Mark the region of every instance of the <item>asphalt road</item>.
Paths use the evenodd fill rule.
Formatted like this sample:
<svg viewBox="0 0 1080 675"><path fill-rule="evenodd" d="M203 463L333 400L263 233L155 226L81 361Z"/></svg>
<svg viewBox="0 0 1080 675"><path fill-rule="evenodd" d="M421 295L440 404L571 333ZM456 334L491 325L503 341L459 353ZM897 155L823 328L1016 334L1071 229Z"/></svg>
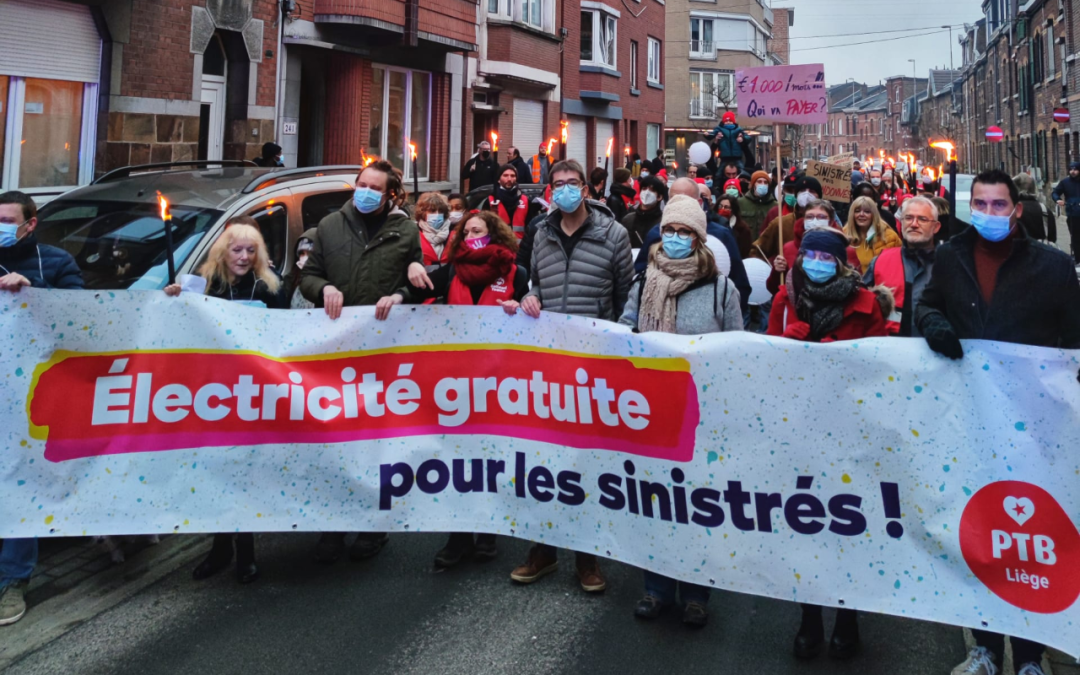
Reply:
<svg viewBox="0 0 1080 675"><path fill-rule="evenodd" d="M430 561L444 539L438 534L395 534L380 556L369 561L322 566L311 560L314 534L259 535L257 546L263 579L243 588L227 572L200 584L191 579L188 565L14 664L6 673L153 674L163 673L274 673L511 674L742 673L766 674L805 673L945 674L964 657L963 635L959 628L878 615L862 616L863 654L848 662L835 662L824 656L811 663L799 663L789 653L800 615L795 604L726 592L713 593L710 624L702 630L685 629L676 610L649 624L633 618L632 609L642 593L640 571L615 562L602 562L610 586L602 595L586 595L577 587L572 555L562 552L562 570L529 587L516 586L508 579L509 570L524 557L528 542L500 538L500 558L484 565L468 563L452 571L434 572ZM826 610L827 630L831 627L832 611Z"/></svg>

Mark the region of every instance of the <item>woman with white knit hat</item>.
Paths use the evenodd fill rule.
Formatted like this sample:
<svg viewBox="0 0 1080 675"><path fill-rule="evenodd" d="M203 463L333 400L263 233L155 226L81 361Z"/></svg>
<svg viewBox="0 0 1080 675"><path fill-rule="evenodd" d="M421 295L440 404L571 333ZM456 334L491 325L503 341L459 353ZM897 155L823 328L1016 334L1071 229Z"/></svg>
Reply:
<svg viewBox="0 0 1080 675"><path fill-rule="evenodd" d="M640 332L654 331L691 335L743 329L739 292L731 281L719 272L714 256L706 243L706 216L698 202L687 195L676 195L666 204L661 221L661 241L651 248L647 270L638 277L631 289L620 322ZM644 619L655 619L666 606L675 603L677 593L685 605L682 621L689 626L704 626L708 617L706 607L710 592L709 587L678 581L650 571L644 571L646 595L636 605L635 615Z"/></svg>

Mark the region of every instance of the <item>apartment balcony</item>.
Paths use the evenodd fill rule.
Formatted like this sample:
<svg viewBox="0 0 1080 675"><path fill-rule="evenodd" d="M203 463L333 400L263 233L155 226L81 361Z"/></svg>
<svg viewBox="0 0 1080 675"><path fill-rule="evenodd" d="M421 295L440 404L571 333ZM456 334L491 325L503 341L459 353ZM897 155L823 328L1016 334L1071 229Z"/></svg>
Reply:
<svg viewBox="0 0 1080 675"><path fill-rule="evenodd" d="M763 6L763 15L764 21L768 27L772 28L774 24L774 13L771 7Z"/></svg>
<svg viewBox="0 0 1080 675"><path fill-rule="evenodd" d="M716 61L716 46L713 41L691 40L690 45L689 58L692 60L705 60Z"/></svg>

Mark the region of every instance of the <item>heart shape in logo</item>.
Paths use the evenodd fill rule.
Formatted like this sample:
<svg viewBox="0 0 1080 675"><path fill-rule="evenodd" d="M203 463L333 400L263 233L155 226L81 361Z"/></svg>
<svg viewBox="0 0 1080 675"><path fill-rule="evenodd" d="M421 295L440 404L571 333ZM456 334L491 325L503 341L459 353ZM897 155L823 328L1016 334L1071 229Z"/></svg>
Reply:
<svg viewBox="0 0 1080 675"><path fill-rule="evenodd" d="M1024 497L1018 498L1013 496L1009 496L1004 499L1003 506L1007 514L1021 527L1034 515L1035 507L1031 499Z"/></svg>

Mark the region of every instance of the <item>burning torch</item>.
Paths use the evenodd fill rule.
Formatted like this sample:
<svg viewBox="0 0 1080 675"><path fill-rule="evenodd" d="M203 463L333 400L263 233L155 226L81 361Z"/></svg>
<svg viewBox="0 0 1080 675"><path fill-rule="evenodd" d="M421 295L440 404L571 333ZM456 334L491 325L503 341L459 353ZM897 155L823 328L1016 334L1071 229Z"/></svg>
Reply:
<svg viewBox="0 0 1080 675"><path fill-rule="evenodd" d="M171 223L172 217L169 207L169 201L157 191L160 212L160 216L163 222L167 252L167 261L168 283L171 284L175 282L176 274L174 256L174 248Z"/></svg>
<svg viewBox="0 0 1080 675"><path fill-rule="evenodd" d="M497 154L498 152L498 140L499 136L497 132L493 131L490 134L492 148L493 158L498 164Z"/></svg>
<svg viewBox="0 0 1080 675"><path fill-rule="evenodd" d="M631 146L627 144L624 148L624 156L625 168L630 169L631 167L630 155L631 151Z"/></svg>
<svg viewBox="0 0 1080 675"><path fill-rule="evenodd" d="M940 142L931 143L931 147L942 149L946 151L948 160L949 184L949 192L948 197L950 212L950 217L956 213L955 195L958 170L958 158L955 151L956 149L955 145L949 141L938 141Z"/></svg>
<svg viewBox="0 0 1080 675"><path fill-rule="evenodd" d="M610 137L607 144L605 159L604 164L604 171L607 172L609 168L610 158L613 146L614 137Z"/></svg>
<svg viewBox="0 0 1080 675"><path fill-rule="evenodd" d="M410 142L408 145L410 151L412 175L414 188L414 203L418 201L419 197L418 182L418 166L416 146L415 143Z"/></svg>

